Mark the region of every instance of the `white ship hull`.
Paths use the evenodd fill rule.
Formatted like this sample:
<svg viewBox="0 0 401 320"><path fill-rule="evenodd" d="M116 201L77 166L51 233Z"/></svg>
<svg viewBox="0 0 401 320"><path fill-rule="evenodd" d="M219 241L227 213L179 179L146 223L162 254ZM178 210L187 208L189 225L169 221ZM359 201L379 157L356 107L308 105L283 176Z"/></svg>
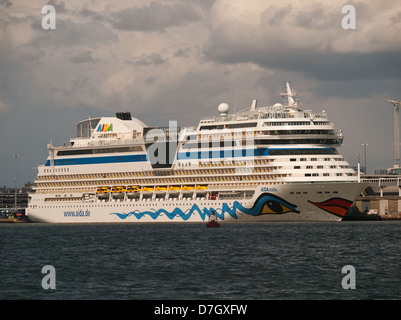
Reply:
<svg viewBox="0 0 401 320"><path fill-rule="evenodd" d="M70 145L58 146L48 145L49 155L44 164L38 166L38 173L27 211L29 220L50 223L125 223L158 222L204 222L213 211L220 221L241 221L258 222L281 221L340 221L366 185L357 182L358 177L347 161L341 156L336 148L342 145L343 137L342 132L337 133L325 112L315 113L310 110L300 110L299 100L294 100L295 94L286 81L286 93L281 94L288 97L288 105L277 104L259 108L255 99L251 107L232 114L227 104L221 103L218 108L219 115L201 119L196 129L192 127L177 127L175 121L169 122L169 127L149 127L128 112L118 113L113 117L90 118L77 123L77 136L70 139Z"/></svg>
<svg viewBox="0 0 401 320"><path fill-rule="evenodd" d="M180 199L136 200L115 200L103 202L96 199L92 201L73 201L62 203L47 204L46 206L37 208L29 208L28 213L30 221L50 223L166 223L205 222L213 210L221 221L228 222L267 222L340 221L354 200L366 186L366 184L352 182L348 183L300 183L276 185L262 185L254 188L255 193L251 199L194 199L190 198Z"/></svg>

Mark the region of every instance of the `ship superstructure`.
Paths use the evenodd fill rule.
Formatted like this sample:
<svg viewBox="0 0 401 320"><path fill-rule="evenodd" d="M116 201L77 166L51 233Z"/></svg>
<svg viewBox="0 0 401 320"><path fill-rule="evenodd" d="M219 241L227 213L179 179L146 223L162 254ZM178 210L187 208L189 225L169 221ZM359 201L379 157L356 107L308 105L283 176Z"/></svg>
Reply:
<svg viewBox="0 0 401 320"><path fill-rule="evenodd" d="M172 120L167 127L149 127L128 112L117 113L116 117L91 118L77 123L77 137L70 139L69 146L58 146L48 145L49 155L46 162L38 167L38 173L28 209L29 218L34 221L59 223L110 222L204 222L213 211L223 221L305 221L340 220L366 185L358 182L357 175L336 149L343 143L343 133L337 132L324 111L319 113L301 109L295 93L286 81L286 105L279 103L269 107L258 107L255 99L250 107L237 113L230 113L229 106L223 103L218 106L219 115L201 120L196 128L181 128Z"/></svg>

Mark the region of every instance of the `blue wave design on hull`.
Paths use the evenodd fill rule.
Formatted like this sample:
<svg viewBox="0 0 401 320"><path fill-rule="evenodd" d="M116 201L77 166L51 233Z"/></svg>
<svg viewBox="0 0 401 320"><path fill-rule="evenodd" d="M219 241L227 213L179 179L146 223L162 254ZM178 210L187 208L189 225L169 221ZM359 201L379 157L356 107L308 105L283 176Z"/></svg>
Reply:
<svg viewBox="0 0 401 320"><path fill-rule="evenodd" d="M263 214L283 214L289 212L293 212L300 213L296 210L296 206L275 195L269 194L262 194L255 202L254 206L249 209L241 205L238 201L234 201L232 208L224 202L221 208L205 207L202 209L195 203L191 208L184 211L181 208L177 207L170 212L163 208L157 210L143 211L137 210L127 213L110 213L110 215L115 215L123 220L133 215L139 220L146 215L149 215L155 221L160 215L164 214L171 220L176 217L180 217L185 221L189 220L194 213L198 213L203 221L204 221L213 211L220 220L224 220L227 213L231 218L238 219L237 212L238 211L251 216L257 216Z"/></svg>

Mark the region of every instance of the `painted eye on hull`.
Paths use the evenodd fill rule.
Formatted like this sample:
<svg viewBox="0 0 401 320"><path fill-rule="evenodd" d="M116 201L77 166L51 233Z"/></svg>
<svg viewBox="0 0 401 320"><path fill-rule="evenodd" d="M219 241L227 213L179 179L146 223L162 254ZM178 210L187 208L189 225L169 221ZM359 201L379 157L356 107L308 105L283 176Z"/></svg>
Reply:
<svg viewBox="0 0 401 320"><path fill-rule="evenodd" d="M290 212L293 210L284 205L275 201L269 201L265 203L262 209L262 214L280 214Z"/></svg>
<svg viewBox="0 0 401 320"><path fill-rule="evenodd" d="M293 212L300 213L298 212L300 211L296 210L296 206L288 202L283 199L276 196L270 195L265 201L260 212L260 214L284 214L289 212Z"/></svg>

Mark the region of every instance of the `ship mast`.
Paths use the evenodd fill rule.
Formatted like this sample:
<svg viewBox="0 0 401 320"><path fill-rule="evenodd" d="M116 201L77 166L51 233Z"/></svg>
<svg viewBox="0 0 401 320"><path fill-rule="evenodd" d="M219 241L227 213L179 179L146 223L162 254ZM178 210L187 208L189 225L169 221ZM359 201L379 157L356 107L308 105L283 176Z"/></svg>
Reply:
<svg viewBox="0 0 401 320"><path fill-rule="evenodd" d="M298 100L294 101L293 97L297 96L295 91L291 89L289 81L285 81L285 86L286 92L284 93L280 93L280 94L282 97L287 96L288 100L288 106L295 110L298 110Z"/></svg>
<svg viewBox="0 0 401 320"><path fill-rule="evenodd" d="M401 102L401 101L397 101L388 99L384 99L385 101L390 103L393 104L394 108L394 131L395 157L394 168L399 168L400 166L400 161L399 142L399 110Z"/></svg>

